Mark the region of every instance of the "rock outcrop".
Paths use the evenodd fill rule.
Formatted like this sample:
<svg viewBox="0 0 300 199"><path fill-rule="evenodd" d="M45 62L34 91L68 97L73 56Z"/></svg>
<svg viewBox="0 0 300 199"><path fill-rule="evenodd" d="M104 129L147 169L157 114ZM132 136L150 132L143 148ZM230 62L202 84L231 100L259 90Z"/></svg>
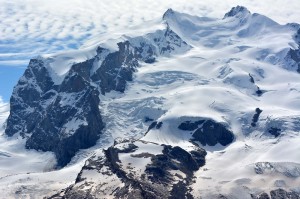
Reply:
<svg viewBox="0 0 300 199"><path fill-rule="evenodd" d="M140 62L151 63L155 61L155 57L160 56L168 56L172 53L177 53L189 50L191 47L184 42L179 36L168 27L164 30L159 30L141 37L129 38L126 41L117 43L118 50L112 50L101 47L101 44L96 50L96 56L83 62L73 64L68 72L62 77L62 81L57 83L53 77L55 75L51 65L52 61L51 58L39 58L31 60L28 67L23 75L14 89L10 102L11 109L5 133L9 136L19 133L23 138L27 139L26 148L47 151L53 151L57 158L57 166L64 166L68 163L78 150L90 147L100 138L104 124L101 117L100 96L112 91L124 92L127 81L132 81L133 75Z"/></svg>
<svg viewBox="0 0 300 199"><path fill-rule="evenodd" d="M187 151L177 146L173 147L169 145L160 145L143 141L126 141L123 143L118 143L104 151L104 156L94 156L88 160L78 176L74 185L59 193L51 197L52 199L67 198L95 198L108 196L112 198L152 198L156 199L165 198L193 198L189 186L195 176L192 174L205 164L205 160L206 152L200 148L191 151ZM143 148L137 146L137 145L154 149L153 151L143 152ZM160 153L155 153L158 149Z"/></svg>
<svg viewBox="0 0 300 199"><path fill-rule="evenodd" d="M178 127L180 129L186 131L193 131L192 137L192 141L196 141L200 142L203 146L209 145L210 146L214 146L219 143L220 144L224 146L225 146L233 142L234 138L234 134L223 125L212 120L200 120L196 121L186 121L181 123Z"/></svg>

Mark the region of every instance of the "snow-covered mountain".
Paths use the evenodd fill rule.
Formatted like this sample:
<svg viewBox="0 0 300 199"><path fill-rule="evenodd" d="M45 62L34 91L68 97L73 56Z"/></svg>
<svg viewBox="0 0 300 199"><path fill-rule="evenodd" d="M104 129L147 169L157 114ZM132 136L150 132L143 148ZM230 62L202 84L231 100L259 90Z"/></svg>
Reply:
<svg viewBox="0 0 300 199"><path fill-rule="evenodd" d="M82 49L72 52L40 56L31 60L28 67L16 86L10 101L10 113L5 124L5 132L1 137L2 146L6 142L18 147L0 147L1 162L29 164L23 157L36 157L32 168L7 167L0 177L0 188L4 197L95 198L300 198L300 134L300 106L299 102L300 68L300 25L294 23L281 25L265 16L248 11L244 6L233 7L222 19L193 16L168 9L160 20L152 21L124 34L115 33L91 42ZM6 104L1 109L1 122L6 116L8 109Z"/></svg>

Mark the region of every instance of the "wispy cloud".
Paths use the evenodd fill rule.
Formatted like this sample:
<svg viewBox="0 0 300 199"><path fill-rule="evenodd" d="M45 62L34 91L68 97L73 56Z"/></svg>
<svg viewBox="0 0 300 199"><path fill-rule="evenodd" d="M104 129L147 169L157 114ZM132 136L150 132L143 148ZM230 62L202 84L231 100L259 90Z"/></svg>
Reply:
<svg viewBox="0 0 300 199"><path fill-rule="evenodd" d="M5 106L3 105L7 105L7 103L5 103L1 95L0 98L0 107ZM0 126L1 128L1 124L0 122ZM1 110L1 108L0 109ZM1 112L1 111L0 111L0 112Z"/></svg>

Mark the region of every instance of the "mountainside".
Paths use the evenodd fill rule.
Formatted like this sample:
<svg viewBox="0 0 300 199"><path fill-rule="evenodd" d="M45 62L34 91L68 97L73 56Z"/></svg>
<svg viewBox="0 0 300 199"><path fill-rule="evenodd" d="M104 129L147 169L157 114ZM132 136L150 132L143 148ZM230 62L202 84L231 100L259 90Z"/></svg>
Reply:
<svg viewBox="0 0 300 199"><path fill-rule="evenodd" d="M245 7L239 6L233 8L221 19L193 16L168 9L160 21L148 22L152 29L141 29L118 37L107 39L81 50L53 55L44 55L31 60L27 69L15 87L10 102L10 112L5 127L5 139L21 141L27 149L35 149L41 151L54 153L56 161L54 166L45 172L40 170L23 172L15 171L10 175L0 176L0 190L5 191L4 197L89 198L261 198L300 198L300 143L300 106L299 102L300 94L300 25L294 23L281 25L265 16L248 11ZM13 158L13 152L6 153ZM7 183L11 187L5 190ZM4 149L0 148L0 156Z"/></svg>
<svg viewBox="0 0 300 199"><path fill-rule="evenodd" d="M138 61L149 63L155 62L155 56L169 54L177 49L184 50L189 49L188 45L179 38L174 32L168 29L151 33L143 37L133 38L112 45L117 45L117 49L109 49L98 47L92 58L75 64L71 63L68 70L59 68L57 65L64 63L65 59L69 59L66 54L55 59L63 59L62 63L56 62L51 57L47 58L37 58L30 61L28 68L14 89L10 102L11 108L11 112L7 122L5 133L9 136L19 133L24 137L28 137L25 148L46 151L53 151L56 155L59 166L65 166L71 159L79 149L87 148L95 144L97 140L101 137L101 132L104 127L99 106L100 100L99 95L114 91L124 92L126 85L126 81L132 81L133 73L139 65Z"/></svg>

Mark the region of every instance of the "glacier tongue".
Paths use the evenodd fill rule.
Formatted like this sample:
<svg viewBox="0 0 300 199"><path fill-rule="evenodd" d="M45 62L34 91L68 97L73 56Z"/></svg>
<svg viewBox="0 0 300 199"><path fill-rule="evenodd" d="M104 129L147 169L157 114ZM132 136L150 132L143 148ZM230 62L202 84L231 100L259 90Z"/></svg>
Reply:
<svg viewBox="0 0 300 199"><path fill-rule="evenodd" d="M39 197L54 195L50 198L139 198L280 198L299 197L300 188L299 167L299 126L300 110L299 101L299 56L299 24L281 25L263 15L250 13L245 7L238 6L233 8L221 19L193 16L168 9L163 16L162 23L166 27L139 35L119 35L115 38L76 52L68 52L56 55L49 55L32 59L27 69L15 88L10 103L11 107L5 133L10 136L22 135L27 148L54 152L59 166L64 168L44 174L27 174L33 178L24 181L25 187L41 175L44 183L50 186L51 179L67 185L58 188L56 183L51 191L42 186L24 190L16 185L10 191L25 197L36 192ZM11 184L17 181L17 177L8 177L0 180L4 185L6 180ZM76 179L68 174L74 171L79 172ZM67 181L57 179L59 175L68 176ZM67 188L60 192L60 188Z"/></svg>

